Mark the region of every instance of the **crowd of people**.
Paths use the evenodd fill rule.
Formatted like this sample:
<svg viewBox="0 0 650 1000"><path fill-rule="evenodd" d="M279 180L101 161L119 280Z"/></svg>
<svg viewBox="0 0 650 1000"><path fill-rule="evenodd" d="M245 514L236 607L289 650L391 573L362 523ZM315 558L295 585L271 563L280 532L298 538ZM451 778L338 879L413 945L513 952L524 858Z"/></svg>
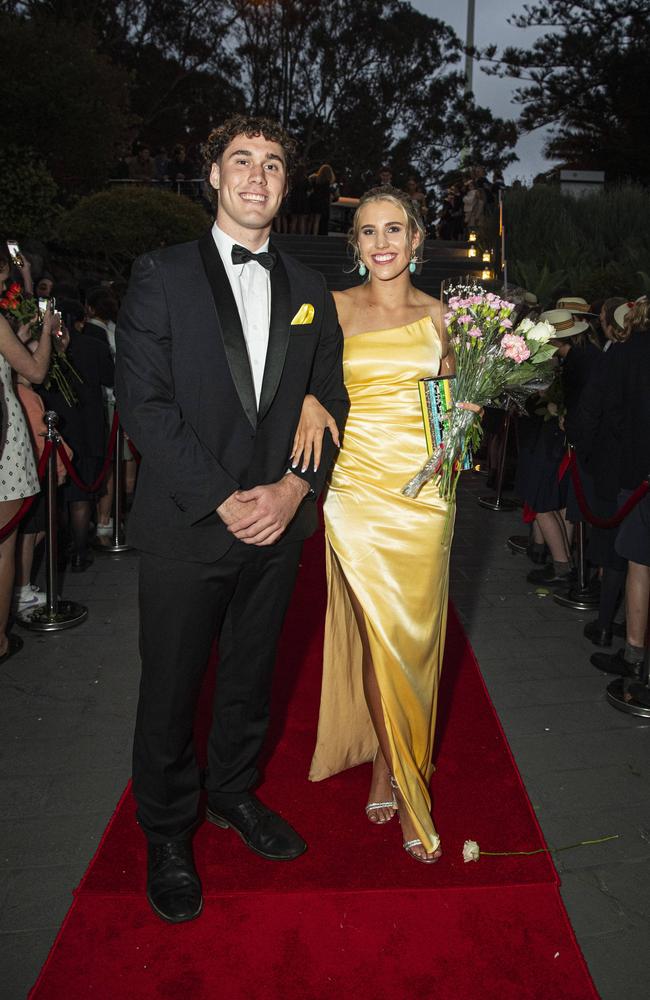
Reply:
<svg viewBox="0 0 650 1000"><path fill-rule="evenodd" d="M581 522L587 539L586 566L588 594L598 609L598 616L584 626L584 636L598 647L610 647L615 636L625 641L616 653L595 652L590 659L596 669L631 680L629 696L649 705L649 692L640 682L647 651L648 606L650 599L650 495L644 496L620 522L615 515L649 476L650 466L650 303L645 296L632 303L618 296L590 303L580 296L566 295L538 317L554 325L558 367L556 377L547 390L530 398L516 421L517 458L513 489L524 505L524 518L530 528L525 551L536 567L527 572L527 582L551 592L568 591L577 585L575 526ZM492 475L500 452L503 414L489 410L484 421ZM575 480L567 461L569 446L573 452L577 473ZM528 304L532 316L540 310Z"/></svg>
<svg viewBox="0 0 650 1000"><path fill-rule="evenodd" d="M496 170L489 180L485 166L477 165L468 168L439 195L425 188L420 178L413 173L398 177L390 165L384 164L376 171L368 170L355 177L348 176L344 170L335 171L332 165L325 162L311 169L304 161L298 161L293 170L289 190L273 223L275 232L296 235L327 235L330 230L332 204L342 198L348 208L357 204L363 193L374 187L388 185L397 187L409 196L423 224L427 239L465 240L469 231L480 226L485 212L498 200L498 192L506 187L502 173ZM209 210L211 203L209 184L203 176L199 153L181 143L174 145L170 152L166 147L159 147L153 152L147 143L136 143L130 155L122 157L114 166L111 175L112 183L128 182L157 186L170 189L199 201ZM348 215L343 226L347 229Z"/></svg>
<svg viewBox="0 0 650 1000"><path fill-rule="evenodd" d="M91 277L55 282L43 254L27 252L0 239L0 379L2 383L2 447L0 451L0 529L6 532L0 543L0 661L22 648L22 639L7 630L12 617L26 615L45 604L46 595L36 582L46 525L43 485L37 474L37 465L45 447L45 410L56 412L63 448L75 473L68 476L61 456L57 457L60 561L74 573L85 572L93 561L93 547L112 533L112 472L102 475L114 405L115 326L119 304L117 287ZM125 449L128 491L134 490L135 456ZM31 496L32 503L11 531L5 530Z"/></svg>

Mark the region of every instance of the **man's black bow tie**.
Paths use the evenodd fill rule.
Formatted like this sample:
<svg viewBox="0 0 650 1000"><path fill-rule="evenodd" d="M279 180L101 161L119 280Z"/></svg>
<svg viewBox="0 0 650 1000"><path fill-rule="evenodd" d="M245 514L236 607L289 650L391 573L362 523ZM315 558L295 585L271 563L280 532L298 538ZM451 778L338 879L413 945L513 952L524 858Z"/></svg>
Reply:
<svg viewBox="0 0 650 1000"><path fill-rule="evenodd" d="M276 262L276 254L271 251L256 254L244 247L235 244L232 248L232 260L233 264L243 264L251 261L255 261L265 268L270 271L274 266Z"/></svg>

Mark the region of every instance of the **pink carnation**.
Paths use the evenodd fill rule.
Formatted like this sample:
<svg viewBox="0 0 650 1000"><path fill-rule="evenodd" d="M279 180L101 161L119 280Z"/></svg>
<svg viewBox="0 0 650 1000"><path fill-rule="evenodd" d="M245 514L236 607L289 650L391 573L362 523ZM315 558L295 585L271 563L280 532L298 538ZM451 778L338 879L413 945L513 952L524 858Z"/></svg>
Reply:
<svg viewBox="0 0 650 1000"><path fill-rule="evenodd" d="M510 319L504 318L503 320L502 318L500 325L502 328L506 328L508 329L512 328L512 323Z"/></svg>
<svg viewBox="0 0 650 1000"><path fill-rule="evenodd" d="M505 334L502 339L501 344L501 349L504 356L518 364L527 360L530 356L530 352L523 337L513 334Z"/></svg>
<svg viewBox="0 0 650 1000"><path fill-rule="evenodd" d="M476 326L474 326L467 331L469 336L475 338L482 338L482 331Z"/></svg>
<svg viewBox="0 0 650 1000"><path fill-rule="evenodd" d="M458 322L462 324L469 324L473 322L473 318L470 314L465 314L458 317Z"/></svg>

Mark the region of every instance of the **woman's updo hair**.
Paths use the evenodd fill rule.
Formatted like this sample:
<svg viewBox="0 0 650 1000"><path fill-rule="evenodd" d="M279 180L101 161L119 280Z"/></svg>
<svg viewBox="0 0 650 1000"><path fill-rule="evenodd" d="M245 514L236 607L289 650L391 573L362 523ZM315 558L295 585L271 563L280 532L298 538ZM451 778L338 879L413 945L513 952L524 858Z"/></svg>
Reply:
<svg viewBox="0 0 650 1000"><path fill-rule="evenodd" d="M353 251L355 266L360 262L359 246L360 222L360 215L363 208L369 203L383 201L391 202L401 209L406 216L408 248L410 248L413 238L417 233L418 239L416 251L417 255L425 239L425 230L418 210L409 195L401 190L390 185L384 185L375 187L367 191L361 198L354 215L352 226L348 238L348 244Z"/></svg>
<svg viewBox="0 0 650 1000"><path fill-rule="evenodd" d="M635 302L625 319L624 328L619 340L624 342L634 333L644 331L650 332L650 300L648 296L644 296Z"/></svg>

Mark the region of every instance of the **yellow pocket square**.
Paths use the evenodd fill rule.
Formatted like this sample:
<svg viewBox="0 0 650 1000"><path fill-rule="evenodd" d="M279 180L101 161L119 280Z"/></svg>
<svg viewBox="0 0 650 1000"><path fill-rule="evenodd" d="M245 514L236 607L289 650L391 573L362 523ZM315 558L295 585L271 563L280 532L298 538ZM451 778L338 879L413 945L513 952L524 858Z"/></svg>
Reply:
<svg viewBox="0 0 650 1000"><path fill-rule="evenodd" d="M303 303L294 317L291 322L291 325L305 325L313 323L314 313L314 308L312 304L308 303Z"/></svg>

